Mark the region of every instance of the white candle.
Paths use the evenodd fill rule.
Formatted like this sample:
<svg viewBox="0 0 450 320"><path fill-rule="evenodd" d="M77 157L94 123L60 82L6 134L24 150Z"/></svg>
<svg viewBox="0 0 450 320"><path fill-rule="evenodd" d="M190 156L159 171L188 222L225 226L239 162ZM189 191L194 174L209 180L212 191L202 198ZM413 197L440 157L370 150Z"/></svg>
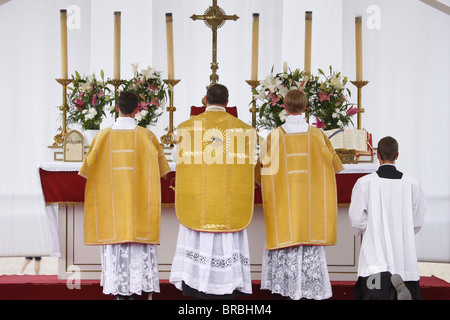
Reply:
<svg viewBox="0 0 450 320"><path fill-rule="evenodd" d="M68 51L67 30L67 11L65 10L60 10L60 18L61 40L61 78L63 79L67 79L68 77Z"/></svg>
<svg viewBox="0 0 450 320"><path fill-rule="evenodd" d="M258 69L259 47L259 13L254 13L253 15L252 46L252 63L251 76L251 80L258 80Z"/></svg>
<svg viewBox="0 0 450 320"><path fill-rule="evenodd" d="M167 49L167 55L168 73L168 77L169 81L174 79L174 56L173 35L173 20L172 13L166 13L166 27Z"/></svg>
<svg viewBox="0 0 450 320"><path fill-rule="evenodd" d="M120 80L120 67L121 45L121 12L114 12L114 79L119 80Z"/></svg>
<svg viewBox="0 0 450 320"><path fill-rule="evenodd" d="M307 11L305 15L305 53L304 72L310 74L311 72L311 58L312 36L312 13L311 11Z"/></svg>
<svg viewBox="0 0 450 320"><path fill-rule="evenodd" d="M362 17L358 15L355 19L355 23L356 49L356 77L357 81L363 81L363 66L362 45Z"/></svg>

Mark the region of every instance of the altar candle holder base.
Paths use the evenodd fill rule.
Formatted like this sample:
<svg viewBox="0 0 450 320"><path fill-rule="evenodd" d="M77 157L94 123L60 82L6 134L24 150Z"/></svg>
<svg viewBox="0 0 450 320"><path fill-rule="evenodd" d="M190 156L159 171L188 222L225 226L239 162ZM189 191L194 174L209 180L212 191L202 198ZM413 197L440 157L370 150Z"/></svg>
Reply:
<svg viewBox="0 0 450 320"><path fill-rule="evenodd" d="M56 79L57 82L62 85L63 92L63 103L61 107L59 108L62 112L62 125L58 130L62 131L54 137L54 142L52 146L55 147L62 146L64 142L64 140L68 132L67 127L67 112L69 108L68 109L67 102L67 86L74 80L68 79Z"/></svg>
<svg viewBox="0 0 450 320"><path fill-rule="evenodd" d="M177 142L174 136L173 115L173 113L177 110L174 106L174 87L182 80L169 79L167 80L163 80L169 87L170 95L169 100L170 98L170 105L167 109L168 112L169 110L169 127L165 130L167 130L167 134L163 135L160 139L161 139L161 145L172 147L177 143Z"/></svg>
<svg viewBox="0 0 450 320"><path fill-rule="evenodd" d="M366 112L364 108L362 108L362 88L368 84L370 82L368 81L351 81L351 83L357 87L357 103L358 107L357 120L357 126L358 130L361 130L362 127L361 120L362 113Z"/></svg>

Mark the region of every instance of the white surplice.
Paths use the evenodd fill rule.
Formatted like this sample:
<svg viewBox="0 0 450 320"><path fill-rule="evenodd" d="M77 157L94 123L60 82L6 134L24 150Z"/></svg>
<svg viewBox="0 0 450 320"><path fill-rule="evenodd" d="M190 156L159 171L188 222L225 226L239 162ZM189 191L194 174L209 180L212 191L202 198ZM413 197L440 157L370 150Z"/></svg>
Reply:
<svg viewBox="0 0 450 320"><path fill-rule="evenodd" d="M122 244L102 245L101 250L102 277L103 293L107 294L127 296L134 294L140 295L144 292L160 292L159 284L158 267L157 245L151 244L127 243ZM112 130L131 130L136 128L136 122L134 118L126 117L119 117L112 126Z"/></svg>
<svg viewBox="0 0 450 320"><path fill-rule="evenodd" d="M214 233L202 232L189 229L180 224L176 250L171 269L170 281L181 291L183 282L192 288L207 294L221 295L230 294L235 290L247 294L251 294L252 290L250 266L250 255L249 251L247 230L231 233ZM218 106L208 106L205 111L226 112L225 108ZM172 153L173 161L176 162L176 147Z"/></svg>
<svg viewBox="0 0 450 320"><path fill-rule="evenodd" d="M377 173L373 173L359 179L353 188L349 215L355 237L363 233L363 239L360 254L358 269L358 276L367 277L377 273L387 271L393 274L398 274L406 281L416 281L420 278L419 274L415 242L415 235L422 227L426 210L425 197L419 182L415 179L404 174L401 179L394 179L380 178Z"/></svg>
<svg viewBox="0 0 450 320"><path fill-rule="evenodd" d="M279 294L294 300L298 300L303 298L319 300L331 298L332 294L332 290L327 267L325 251L324 246L312 246L301 245L292 247L273 250L264 250L263 257L261 284L261 289L269 290L275 294ZM308 131L308 123L303 115L289 115L282 127L287 133L299 133Z"/></svg>

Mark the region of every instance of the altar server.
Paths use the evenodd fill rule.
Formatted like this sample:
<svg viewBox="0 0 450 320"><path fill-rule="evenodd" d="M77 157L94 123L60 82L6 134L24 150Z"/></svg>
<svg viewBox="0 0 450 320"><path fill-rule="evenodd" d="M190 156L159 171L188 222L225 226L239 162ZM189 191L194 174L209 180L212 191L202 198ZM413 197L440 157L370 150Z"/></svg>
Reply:
<svg viewBox="0 0 450 320"><path fill-rule="evenodd" d="M158 140L150 130L137 126L134 117L137 111L138 98L134 93L122 91L118 100L119 117L112 127L100 131L93 140L79 173L87 179L85 195L84 238L86 245L101 245L101 253L103 293L116 295L118 299L135 299L144 293L159 292L157 246L160 240L160 221L161 201L160 178L168 173L170 169Z"/></svg>
<svg viewBox="0 0 450 320"><path fill-rule="evenodd" d="M266 234L266 249L263 254L263 258L261 288L294 300L303 299L326 299L332 296L331 284L329 278L324 246L336 244L337 196L335 174L344 168L328 139L320 129L309 126L303 114L307 105L307 97L302 91L295 89L287 93L284 100L288 116L285 123L271 132L261 150L260 159L263 167L261 171L262 192Z"/></svg>
<svg viewBox="0 0 450 320"><path fill-rule="evenodd" d="M398 157L398 143L393 137L385 137L379 141L377 155L380 165L378 171L359 179L353 188L349 213L350 220L355 236L364 234L360 254L358 269L358 280L354 288L355 299L380 299L384 300L397 299L403 300L414 299L421 299L418 266L415 243L415 234L421 229L427 209L424 194L419 182L415 179L397 170L394 164Z"/></svg>
<svg viewBox="0 0 450 320"><path fill-rule="evenodd" d="M229 299L238 294L248 294L252 293L249 249L246 229L250 223L253 214L254 194L255 143L256 133L255 129L225 111L228 101L228 90L224 85L216 84L208 88L206 98L207 107L205 112L182 123L176 129L180 140L177 145L176 162L175 210L180 224L176 250L172 266L170 280L185 295L200 299Z"/></svg>

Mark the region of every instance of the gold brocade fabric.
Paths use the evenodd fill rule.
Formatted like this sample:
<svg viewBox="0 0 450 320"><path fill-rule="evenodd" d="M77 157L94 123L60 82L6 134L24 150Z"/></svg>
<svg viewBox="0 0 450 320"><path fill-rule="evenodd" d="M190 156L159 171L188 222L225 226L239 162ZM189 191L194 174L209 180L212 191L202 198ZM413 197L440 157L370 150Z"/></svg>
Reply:
<svg viewBox="0 0 450 320"><path fill-rule="evenodd" d="M219 111L208 111L194 117L178 126L177 131L180 141L177 146L177 164L175 198L176 214L181 224L193 230L209 232L235 232L245 229L252 219L254 200L254 173L256 132L254 128L225 112Z"/></svg>
<svg viewBox="0 0 450 320"><path fill-rule="evenodd" d="M337 195L335 174L344 168L329 141L321 130L310 126L308 132L288 134L280 127L272 131L261 150L260 156L263 167L261 175L263 203L266 231L266 249L275 249L298 245L335 245L337 236Z"/></svg>
<svg viewBox="0 0 450 320"><path fill-rule="evenodd" d="M168 173L170 169L159 142L152 132L144 128L138 127L133 130L114 130L110 128L102 130L97 134L82 165L79 174L87 179L85 193L84 216L84 239L86 245L111 244L129 242L158 244L160 240L160 222L161 202L160 177Z"/></svg>

